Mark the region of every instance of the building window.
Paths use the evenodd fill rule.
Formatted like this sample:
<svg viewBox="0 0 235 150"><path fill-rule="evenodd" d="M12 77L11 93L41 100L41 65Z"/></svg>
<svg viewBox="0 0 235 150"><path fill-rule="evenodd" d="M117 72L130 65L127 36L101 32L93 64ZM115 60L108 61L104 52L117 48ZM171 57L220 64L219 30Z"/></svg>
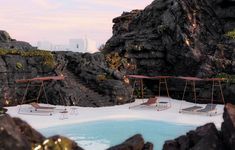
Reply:
<svg viewBox="0 0 235 150"><path fill-rule="evenodd" d="M79 47L78 43L76 46L77 50Z"/></svg>

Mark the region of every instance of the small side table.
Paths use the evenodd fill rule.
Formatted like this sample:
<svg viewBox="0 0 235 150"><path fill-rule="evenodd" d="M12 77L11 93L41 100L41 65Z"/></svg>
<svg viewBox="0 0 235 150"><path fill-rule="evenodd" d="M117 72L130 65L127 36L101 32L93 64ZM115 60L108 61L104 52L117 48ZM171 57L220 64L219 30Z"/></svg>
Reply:
<svg viewBox="0 0 235 150"><path fill-rule="evenodd" d="M64 120L64 119L68 119L68 111L66 110L62 111L60 113L59 119Z"/></svg>
<svg viewBox="0 0 235 150"><path fill-rule="evenodd" d="M70 109L70 114L73 115L78 115L78 108L74 107L73 107L71 108Z"/></svg>

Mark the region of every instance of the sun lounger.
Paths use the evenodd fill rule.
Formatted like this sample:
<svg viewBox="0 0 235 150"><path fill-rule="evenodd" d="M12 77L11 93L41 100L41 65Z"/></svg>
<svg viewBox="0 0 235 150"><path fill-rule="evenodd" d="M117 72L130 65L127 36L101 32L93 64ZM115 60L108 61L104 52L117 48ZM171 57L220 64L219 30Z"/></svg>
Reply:
<svg viewBox="0 0 235 150"><path fill-rule="evenodd" d="M202 108L201 106L193 106L191 107L185 108L180 110L179 112L182 113L180 112L189 113L194 113L198 110Z"/></svg>
<svg viewBox="0 0 235 150"><path fill-rule="evenodd" d="M150 106L157 103L157 98L149 98L148 101L141 104L140 105Z"/></svg>
<svg viewBox="0 0 235 150"><path fill-rule="evenodd" d="M41 110L52 110L56 108L56 107L40 106L38 103L33 102L35 103L31 103L31 105L35 110L36 111L40 109Z"/></svg>
<svg viewBox="0 0 235 150"><path fill-rule="evenodd" d="M205 108L197 110L196 112L199 113L213 115L211 113L215 112L214 113L216 114L217 113L216 104L207 104L205 107Z"/></svg>
<svg viewBox="0 0 235 150"><path fill-rule="evenodd" d="M145 102L137 105L131 106L129 106L129 110L131 108L145 106L152 106L156 105L157 101L157 97L153 97L155 98L150 98Z"/></svg>
<svg viewBox="0 0 235 150"><path fill-rule="evenodd" d="M52 116L52 114L55 113L51 110L49 111L45 111L37 110L37 111L30 109L32 110L24 110L20 109L22 110L18 111L19 114L27 115L31 115L44 116Z"/></svg>

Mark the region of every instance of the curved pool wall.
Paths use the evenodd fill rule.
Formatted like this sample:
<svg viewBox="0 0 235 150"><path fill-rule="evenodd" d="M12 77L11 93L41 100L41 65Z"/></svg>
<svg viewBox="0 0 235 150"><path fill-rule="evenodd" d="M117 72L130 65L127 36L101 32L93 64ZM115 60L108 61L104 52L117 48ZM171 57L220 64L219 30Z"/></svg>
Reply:
<svg viewBox="0 0 235 150"><path fill-rule="evenodd" d="M40 129L40 132L46 137L58 134L65 136L77 142L79 146L80 146L87 150L103 150L115 145L119 144L135 134L142 134L145 140L154 143L154 150L160 150L166 140L173 139L179 136L184 134L190 130L197 128L195 126L191 126L187 125L170 123L157 121L143 120L104 120L102 121L98 121L67 125L61 126L57 126L48 128Z"/></svg>

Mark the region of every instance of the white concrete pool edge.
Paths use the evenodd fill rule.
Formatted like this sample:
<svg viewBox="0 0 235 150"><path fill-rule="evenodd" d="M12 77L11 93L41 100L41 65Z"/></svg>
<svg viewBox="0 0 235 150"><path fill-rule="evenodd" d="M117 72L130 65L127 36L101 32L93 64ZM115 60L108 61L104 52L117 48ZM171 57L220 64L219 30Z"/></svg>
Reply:
<svg viewBox="0 0 235 150"><path fill-rule="evenodd" d="M94 108L88 107L77 107L78 115L72 115L68 114L68 119L60 120L60 113L55 113L51 116L46 116L28 115L18 114L19 106L11 107L7 107L8 111L7 113L13 117L18 117L24 120L30 124L30 125L36 129L48 128L49 127L65 125L80 123L95 121L104 120L149 120L166 122L186 125L199 126L212 122L216 125L217 128L220 128L223 121L222 115L224 106L222 105L217 105L218 115L214 116L199 115L191 114L185 114L179 113L180 106L182 102L177 100L172 100L172 108L162 111L157 111L155 107L147 107L147 106L139 108L133 108L129 109L129 105L130 106L136 105L142 102L142 100L136 100L134 103L122 105L107 107ZM194 104L187 102L183 101L182 104L183 107L191 106ZM69 111L73 106L65 108ZM64 106L55 106L58 108L64 108ZM159 98L162 100L167 100L169 99L163 98ZM24 107L31 107L28 105L24 105ZM206 105L199 105L204 107Z"/></svg>

